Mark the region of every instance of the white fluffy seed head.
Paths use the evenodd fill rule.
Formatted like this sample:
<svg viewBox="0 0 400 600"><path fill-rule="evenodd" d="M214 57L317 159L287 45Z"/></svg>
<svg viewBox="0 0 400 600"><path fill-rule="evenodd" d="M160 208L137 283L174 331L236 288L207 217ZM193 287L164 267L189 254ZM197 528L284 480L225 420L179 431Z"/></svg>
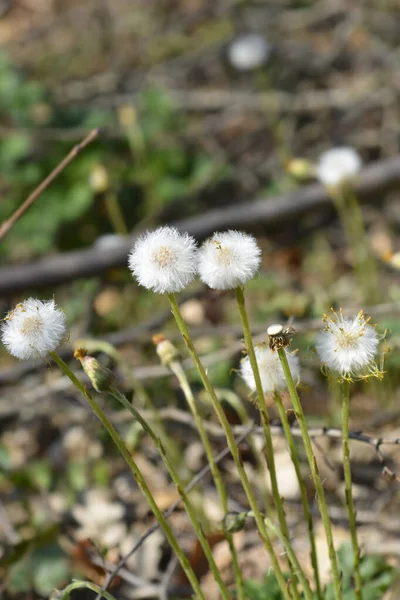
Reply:
<svg viewBox="0 0 400 600"><path fill-rule="evenodd" d="M140 236L130 252L128 261L129 267L140 285L157 293L177 293L184 289L194 278L196 274L196 241L186 233L181 233L175 227L164 226Z"/></svg>
<svg viewBox="0 0 400 600"><path fill-rule="evenodd" d="M352 181L358 174L361 170L362 166L362 160L356 151L350 147L336 147L322 154L317 165L316 170L317 177L322 184L328 187L339 186Z"/></svg>
<svg viewBox="0 0 400 600"><path fill-rule="evenodd" d="M260 265L261 259L261 250L253 236L237 231L230 230L225 232L216 232L211 238L207 239L198 251L198 269L201 280L211 288L222 290L233 289L244 284L254 277Z"/></svg>
<svg viewBox="0 0 400 600"><path fill-rule="evenodd" d="M333 317L324 316L325 328L317 337L316 348L322 362L330 369L337 372L342 376L362 375L374 362L379 342L378 333L369 323L361 310L357 316L351 318L343 316L342 311L338 313L332 312Z"/></svg>
<svg viewBox="0 0 400 600"><path fill-rule="evenodd" d="M40 358L46 356L48 352L55 350L66 336L66 322L64 313L58 308L53 300L45 301L29 298L10 311L1 324L1 339L10 354L22 360Z"/></svg>
<svg viewBox="0 0 400 600"><path fill-rule="evenodd" d="M268 346L258 345L255 349L256 358L259 370L262 385L265 393L270 393L276 390L285 389L287 386L280 360L277 352L272 351ZM241 376L252 391L256 391L256 385L249 357L248 356L241 361L240 372ZM294 380L298 379L299 373L299 360L297 355L290 353L285 350L291 372Z"/></svg>
<svg viewBox="0 0 400 600"><path fill-rule="evenodd" d="M271 50L270 46L264 37L254 33L241 35L230 43L227 53L228 59L232 66L239 71L250 71L262 67L268 60Z"/></svg>

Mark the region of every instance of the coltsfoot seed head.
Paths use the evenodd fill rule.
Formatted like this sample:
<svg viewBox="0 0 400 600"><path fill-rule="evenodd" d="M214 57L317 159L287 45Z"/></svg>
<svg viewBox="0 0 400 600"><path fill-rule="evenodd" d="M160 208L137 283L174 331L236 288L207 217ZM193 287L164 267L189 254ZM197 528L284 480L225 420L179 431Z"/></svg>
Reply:
<svg viewBox="0 0 400 600"><path fill-rule="evenodd" d="M280 360L277 352L272 351L268 346L258 344L255 348L255 353L260 375L262 386L265 393L268 393L287 388L287 386ZM252 391L256 391L256 385L249 357L248 356L242 360L240 368L240 374L248 386ZM291 372L294 380L298 379L299 373L299 358L294 354L290 353L285 350Z"/></svg>
<svg viewBox="0 0 400 600"><path fill-rule="evenodd" d="M66 321L64 313L58 308L53 300L45 301L29 298L16 306L13 310L8 313L1 325L1 338L9 353L19 359L24 360L44 357L49 352L55 350L66 336Z"/></svg>
<svg viewBox="0 0 400 600"><path fill-rule="evenodd" d="M86 348L77 348L74 353L74 358L80 361L83 369L89 378L95 390L100 393L101 392L109 391L115 380L115 375L111 370L104 366L95 358L87 354Z"/></svg>
<svg viewBox="0 0 400 600"><path fill-rule="evenodd" d="M239 231L230 230L225 232L218 232L208 239L204 243L198 251L198 269L201 280L212 289L226 290L237 288L253 278L259 268L261 260L261 251L254 237Z"/></svg>
<svg viewBox="0 0 400 600"><path fill-rule="evenodd" d="M133 247L129 255L128 263L131 270L138 283L148 289L158 293L173 293L180 292L194 279L197 270L196 263L196 241L189 234L180 232L174 227L165 226L141 235Z"/></svg>
<svg viewBox="0 0 400 600"><path fill-rule="evenodd" d="M332 311L332 317L324 315L325 328L317 337L316 348L321 360L329 369L337 372L342 376L360 376L373 365L379 342L378 334L373 326L369 325L369 321L361 310L355 317L344 317L341 309L338 313Z"/></svg>
<svg viewBox="0 0 400 600"><path fill-rule="evenodd" d="M327 151L321 155L318 163L316 167L316 174L318 179L324 186L329 187L340 186L353 180L361 170L362 166L362 160L356 151L350 147L338 147Z"/></svg>

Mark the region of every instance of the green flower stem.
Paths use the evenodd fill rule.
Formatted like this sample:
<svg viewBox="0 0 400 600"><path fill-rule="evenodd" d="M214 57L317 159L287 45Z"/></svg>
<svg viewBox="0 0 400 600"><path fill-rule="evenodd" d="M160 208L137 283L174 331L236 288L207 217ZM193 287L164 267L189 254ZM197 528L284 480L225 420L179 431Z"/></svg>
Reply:
<svg viewBox="0 0 400 600"><path fill-rule="evenodd" d="M219 469L215 461L209 438L204 425L203 421L186 375L181 365L178 361L172 361L168 366L177 378L187 401L190 410L192 414L210 466L211 473L220 497L224 515L228 514L228 498L226 489ZM228 542L232 558L232 563L235 579L237 591L237 596L239 600L244 600L245 596L243 579L236 550L234 546L232 534L226 532L225 536Z"/></svg>
<svg viewBox="0 0 400 600"><path fill-rule="evenodd" d="M269 489L268 490L267 479L268 469L262 453L252 433L249 433L246 439L257 465L257 474L260 484L260 490L263 500L265 513L269 516L271 516L271 509ZM234 392L225 388L215 390L219 399L225 399L236 412L244 426L250 425L253 421L249 417L248 413L244 405Z"/></svg>
<svg viewBox="0 0 400 600"><path fill-rule="evenodd" d="M290 543L282 533L280 529L274 525L270 519L265 519L265 523L271 530L281 541L292 565L294 570L299 578L300 582L303 587L303 591L305 600L313 600L313 595L309 584L307 579L304 574L293 549Z"/></svg>
<svg viewBox="0 0 400 600"><path fill-rule="evenodd" d="M379 293L378 276L376 262L372 254L369 243L368 236L366 232L363 215L357 198L353 189L348 185L337 188L332 188L329 190L337 210L351 250L354 264L354 268L361 288L364 292L366 301L371 305L379 301Z"/></svg>
<svg viewBox="0 0 400 600"><path fill-rule="evenodd" d="M228 445L236 466L242 484L251 507L254 513L254 517L262 540L269 554L273 568L285 600L291 600L282 571L275 552L256 499L242 462L239 451L234 438L233 433L225 414L219 402L214 389L208 377L191 339L189 332L183 319L180 312L179 306L173 294L168 294L171 309L192 360L196 367L200 377L212 403L214 409L224 430Z"/></svg>
<svg viewBox="0 0 400 600"><path fill-rule="evenodd" d="M202 591L198 580L189 562L163 513L158 507L146 482L133 458L125 446L123 441L109 419L79 380L70 369L66 363L60 358L56 352L53 351L49 353L51 357L61 370L72 382L77 389L86 399L93 411L109 434L115 444L131 470L139 486L143 493L167 539L176 555L188 579L191 584L197 599L206 600Z"/></svg>
<svg viewBox="0 0 400 600"><path fill-rule="evenodd" d="M121 392L115 386L111 386L109 391L111 395L123 405L134 417L140 424L153 441L170 475L176 486L185 508L199 541L205 556L207 559L216 582L218 584L221 596L225 600L229 600L229 594L214 559L210 545L204 533L196 511L184 490L185 486L168 456L161 441L147 422Z"/></svg>
<svg viewBox="0 0 400 600"><path fill-rule="evenodd" d="M311 563L313 568L317 597L318 600L322 600L322 592L319 573L317 553L316 548L314 526L311 512L308 500L306 487L302 477L299 459L295 442L284 406L280 394L275 391L274 396L275 403L277 407L288 445L291 457L299 484L304 515L307 523L310 545L310 551Z"/></svg>
<svg viewBox="0 0 400 600"><path fill-rule="evenodd" d="M75 591L73 590L85 588L91 590L107 600L116 600L116 598L108 592L104 591L98 586L90 582L82 581L75 581L70 584L64 589L59 597L59 600L69 600L69 596L70 592Z"/></svg>
<svg viewBox="0 0 400 600"><path fill-rule="evenodd" d="M349 517L349 523L351 535L351 539L354 561L355 592L357 600L362 600L363 596L362 591L362 582L360 572L360 550L357 539L356 516L352 492L352 481L349 446L349 421L350 399L350 383L345 380L342 384L342 420L343 436L342 440L343 456L343 462L345 482L345 487L346 501Z"/></svg>
<svg viewBox="0 0 400 600"><path fill-rule="evenodd" d="M158 411L153 402L152 399L140 381L136 379L132 372L132 367L121 352L115 348L112 344L103 340L87 339L80 339L73 345L78 348L82 347L90 354L94 352L102 352L111 358L120 368L126 378L134 393L137 400L143 405L148 407L152 414L155 425L164 446L174 463L181 464L181 453L178 445L172 437L168 435ZM185 465L182 465L182 473L190 477L189 472Z"/></svg>
<svg viewBox="0 0 400 600"><path fill-rule="evenodd" d="M321 480L317 463L313 450L311 440L308 431L305 416L298 396L296 387L290 369L284 347L277 350L280 359L297 420L300 428L306 453L317 495L322 520L324 525L326 536L334 586L335 596L336 600L342 600L341 582L336 553L335 551L331 524L323 486Z"/></svg>
<svg viewBox="0 0 400 600"><path fill-rule="evenodd" d="M258 401L265 440L265 446L267 462L270 476L272 493L281 531L289 542L289 531L286 519L283 501L280 495L277 478L273 446L272 437L270 427L270 421L263 388L256 358L253 341L246 309L243 287L237 287L235 292L242 325L246 350L249 358L255 381ZM295 598L298 598L296 587L294 584L293 589Z"/></svg>
<svg viewBox="0 0 400 600"><path fill-rule="evenodd" d="M127 228L125 222L116 194L112 191L105 192L104 201L105 207L111 224L113 228L115 233L121 235L126 235L129 233Z"/></svg>

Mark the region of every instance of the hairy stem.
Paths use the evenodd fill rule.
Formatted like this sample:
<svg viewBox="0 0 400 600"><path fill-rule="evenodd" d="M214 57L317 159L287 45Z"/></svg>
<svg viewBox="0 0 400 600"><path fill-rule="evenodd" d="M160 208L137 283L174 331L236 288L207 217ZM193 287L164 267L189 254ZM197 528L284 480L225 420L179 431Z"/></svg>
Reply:
<svg viewBox="0 0 400 600"><path fill-rule="evenodd" d="M103 590L98 586L90 582L84 581L75 581L67 586L62 592L60 596L59 595L59 600L69 600L70 594L73 590L85 588L91 590L107 600L116 600L116 598L108 592Z"/></svg>
<svg viewBox="0 0 400 600"><path fill-rule="evenodd" d="M349 518L349 524L351 535L351 541L354 560L354 572L356 600L362 600L363 595L362 592L362 582L360 572L360 550L357 538L356 515L352 493L352 481L349 446L349 427L350 393L350 384L346 381L342 383L342 417L343 437L342 441L343 455L343 463L345 483L345 489L346 501Z"/></svg>
<svg viewBox="0 0 400 600"><path fill-rule="evenodd" d="M194 572L188 559L181 548L177 539L164 515L160 510L138 466L127 449L122 439L104 412L64 361L60 358L56 352L52 351L49 354L61 370L71 381L74 385L82 394L103 426L107 431L121 454L130 468L155 517L159 523L166 537L177 557L187 577L193 588L197 599L206 600L202 591L198 580Z"/></svg>
<svg viewBox="0 0 400 600"><path fill-rule="evenodd" d="M303 480L295 441L291 431L290 425L279 393L275 392L274 397L289 448L291 457L299 484L304 515L307 523L310 546L310 552L311 562L313 569L317 595L317 600L322 600L322 593L319 572L314 529L313 521L308 499L306 486Z"/></svg>
<svg viewBox="0 0 400 600"><path fill-rule="evenodd" d="M291 600L282 571L280 566L260 510L250 483L241 460L240 454L234 438L233 433L225 414L219 402L214 389L208 377L191 339L189 332L183 319L180 312L179 306L174 295L170 293L168 296L172 312L174 316L187 348L192 360L196 367L205 388L208 393L214 409L224 430L228 445L236 466L242 485L254 514L254 517L262 540L269 554L273 568L285 600Z"/></svg>
<svg viewBox="0 0 400 600"><path fill-rule="evenodd" d="M281 362L294 410L302 435L304 445L318 499L319 507L321 516L325 530L334 586L335 598L338 600L342 600L341 582L336 553L335 551L331 524L327 505L325 495L311 441L309 434L305 417L290 369L284 347L277 350Z"/></svg>
<svg viewBox="0 0 400 600"><path fill-rule="evenodd" d="M228 512L228 501L227 492L219 469L216 463L209 438L207 433L200 413L186 375L181 365L178 361L172 361L168 366L177 378L184 394L192 414L210 466L211 473L219 495L223 510L225 516ZM236 550L233 543L233 536L229 533L224 533L228 542L232 558L232 563L239 600L244 600L244 584Z"/></svg>
<svg viewBox="0 0 400 600"><path fill-rule="evenodd" d="M307 579L304 574L293 549L289 541L285 537L282 533L280 529L276 527L270 519L265 519L265 523L271 530L281 541L283 545L295 572L297 574L301 584L303 587L303 591L305 600L313 600L313 595L309 584Z"/></svg>
<svg viewBox="0 0 400 600"><path fill-rule="evenodd" d="M281 531L289 543L290 536L286 519L283 500L280 495L277 478L273 445L268 411L255 353L254 346L245 304L244 292L241 286L236 289L236 298L241 320L246 350L248 355L253 373L256 386L257 396L265 440L266 457L270 476L272 493ZM296 576L292 567L292 571L294 578L293 587L294 597L299 598L296 587Z"/></svg>
<svg viewBox="0 0 400 600"><path fill-rule="evenodd" d="M184 482L182 482L174 466L168 456L161 441L146 420L140 414L136 409L116 387L112 386L109 390L112 396L122 404L133 416L138 421L145 431L153 441L175 485L184 505L187 514L201 546L220 591L221 597L225 600L229 600L229 595L226 587L222 580L219 570L215 562L210 545L204 533L196 511L191 502L185 490Z"/></svg>

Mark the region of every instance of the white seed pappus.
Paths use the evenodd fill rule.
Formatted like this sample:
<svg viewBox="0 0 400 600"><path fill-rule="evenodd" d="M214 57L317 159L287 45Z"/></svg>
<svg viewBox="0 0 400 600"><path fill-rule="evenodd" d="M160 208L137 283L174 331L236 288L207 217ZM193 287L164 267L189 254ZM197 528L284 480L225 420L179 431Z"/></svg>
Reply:
<svg viewBox="0 0 400 600"><path fill-rule="evenodd" d="M269 393L278 390L285 389L287 386L280 360L277 352L272 351L268 346L260 345L255 346L255 353L260 375L262 386L265 393ZM254 376L249 357L248 356L242 360L240 367L240 374L248 386L252 391L256 391L256 385ZM296 354L290 353L285 350L291 372L294 380L298 379L299 375L299 360Z"/></svg>
<svg viewBox="0 0 400 600"><path fill-rule="evenodd" d="M254 277L259 268L261 260L261 251L254 237L242 232L230 230L225 232L218 232L208 239L204 243L198 251L198 269L201 280L211 288L222 290L233 289L242 285Z"/></svg>
<svg viewBox="0 0 400 600"><path fill-rule="evenodd" d="M338 147L327 151L321 155L318 163L316 167L316 171L317 177L322 184L326 186L336 186L341 185L354 179L361 170L362 166L362 160L356 151L350 147Z"/></svg>
<svg viewBox="0 0 400 600"><path fill-rule="evenodd" d="M29 298L10 311L1 324L1 339L10 354L22 360L44 357L49 352L57 348L66 335L66 322L64 313L58 308L53 300L45 301Z"/></svg>
<svg viewBox="0 0 400 600"><path fill-rule="evenodd" d="M128 263L131 270L138 283L148 289L158 293L176 293L184 289L194 278L196 274L196 241L189 234L179 232L176 228L165 226L141 235L133 247L129 256Z"/></svg>
<svg viewBox="0 0 400 600"><path fill-rule="evenodd" d="M339 313L332 312L333 317L324 316L325 328L317 336L316 348L322 362L330 369L336 371L343 376L348 375L359 375L373 363L378 348L379 340L377 332L368 322L362 310L354 317L344 317L341 310Z"/></svg>

